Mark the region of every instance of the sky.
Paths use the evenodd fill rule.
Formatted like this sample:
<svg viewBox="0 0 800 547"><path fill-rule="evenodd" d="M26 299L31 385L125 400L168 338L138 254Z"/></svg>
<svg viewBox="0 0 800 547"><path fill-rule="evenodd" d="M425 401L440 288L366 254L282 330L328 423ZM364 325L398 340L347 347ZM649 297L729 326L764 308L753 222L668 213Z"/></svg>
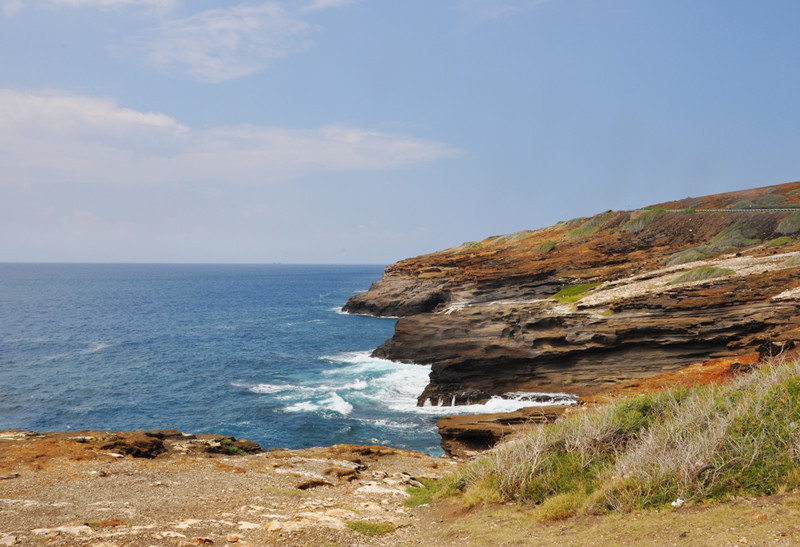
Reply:
<svg viewBox="0 0 800 547"><path fill-rule="evenodd" d="M0 262L339 263L385 264L496 235L552 225L557 221L695 196L800 180L800 3L795 0L391 0L0 0Z"/></svg>

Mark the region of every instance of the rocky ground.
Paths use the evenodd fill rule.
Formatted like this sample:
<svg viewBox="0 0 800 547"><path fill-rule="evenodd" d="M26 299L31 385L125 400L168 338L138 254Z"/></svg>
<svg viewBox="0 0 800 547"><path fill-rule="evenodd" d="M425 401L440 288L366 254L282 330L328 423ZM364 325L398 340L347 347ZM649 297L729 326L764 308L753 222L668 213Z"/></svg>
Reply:
<svg viewBox="0 0 800 547"><path fill-rule="evenodd" d="M320 449L259 451L250 444L251 455L237 448L224 455L225 437L206 435L199 438L170 431L165 439L142 432L109 434L104 432L41 434L22 431L0 432L0 545L309 545L378 545L415 544L414 535L432 525L422 508L404 508L407 486L419 485L415 478L438 478L455 464L452 460L384 447L340 445ZM395 531L371 538L347 527L352 522L387 524ZM147 440L156 439L156 454L146 451L154 445Z"/></svg>
<svg viewBox="0 0 800 547"><path fill-rule="evenodd" d="M208 435L195 438L174 433L160 440L166 449L152 458L125 453L146 442L144 432L113 434L98 432L41 435L22 431L0 431L0 546L27 545L101 546L278 545L296 546L419 545L459 546L508 545L797 545L800 540L800 493L792 492L766 498L738 500L734 503L623 515L589 516L554 522L539 522L534 507L503 505L469 508L457 501L442 501L411 508L404 506L406 487L417 483L415 477L439 477L458 465L454 460L384 447L341 445L326 448L226 454L220 452L226 438ZM390 526L385 533L369 537L347 526L356 521Z"/></svg>

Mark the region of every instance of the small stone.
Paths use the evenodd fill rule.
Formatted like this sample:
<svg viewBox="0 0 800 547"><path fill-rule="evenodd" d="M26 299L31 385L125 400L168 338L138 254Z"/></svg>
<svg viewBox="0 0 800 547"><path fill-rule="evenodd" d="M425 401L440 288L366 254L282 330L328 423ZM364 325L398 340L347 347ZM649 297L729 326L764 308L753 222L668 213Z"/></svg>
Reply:
<svg viewBox="0 0 800 547"><path fill-rule="evenodd" d="M228 534L227 540L231 543L237 543L240 541L241 537L235 534L230 534L229 536Z"/></svg>
<svg viewBox="0 0 800 547"><path fill-rule="evenodd" d="M261 527L261 525L254 523L243 521L241 521L237 524L239 524L238 528L244 531L257 529Z"/></svg>
<svg viewBox="0 0 800 547"><path fill-rule="evenodd" d="M214 543L213 539L207 538L197 538L196 540L196 544L199 545L213 545Z"/></svg>
<svg viewBox="0 0 800 547"><path fill-rule="evenodd" d="M745 537L740 537L738 541L739 544L744 544L744 545L748 544L748 539Z"/></svg>
<svg viewBox="0 0 800 547"><path fill-rule="evenodd" d="M276 532L281 531L283 528L283 524L277 521L272 521L266 526L266 530L269 532Z"/></svg>
<svg viewBox="0 0 800 547"><path fill-rule="evenodd" d="M1 538L0 539L0 546L7 547L13 546L17 544L19 541L17 537L12 535L8 535Z"/></svg>

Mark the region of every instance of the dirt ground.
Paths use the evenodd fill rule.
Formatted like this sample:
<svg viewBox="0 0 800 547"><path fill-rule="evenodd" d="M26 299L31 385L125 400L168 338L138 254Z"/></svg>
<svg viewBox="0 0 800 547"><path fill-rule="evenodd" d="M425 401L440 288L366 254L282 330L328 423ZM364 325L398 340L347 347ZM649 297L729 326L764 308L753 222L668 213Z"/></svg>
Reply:
<svg viewBox="0 0 800 547"><path fill-rule="evenodd" d="M323 448L244 455L181 453L174 448L155 458L138 458L105 450L84 437L61 434L57 437L6 432L0 435L0 545L134 546L189 545L343 545L462 545L800 545L800 492L756 499L745 499L719 505L662 510L636 514L581 517L558 522L538 523L533 507L498 505L468 509L457 501L440 501L412 508L405 507L406 487L415 485L418 478L437 478L458 466L454 460L388 448L341 445ZM390 531L371 537L348 527L354 522L386 525Z"/></svg>

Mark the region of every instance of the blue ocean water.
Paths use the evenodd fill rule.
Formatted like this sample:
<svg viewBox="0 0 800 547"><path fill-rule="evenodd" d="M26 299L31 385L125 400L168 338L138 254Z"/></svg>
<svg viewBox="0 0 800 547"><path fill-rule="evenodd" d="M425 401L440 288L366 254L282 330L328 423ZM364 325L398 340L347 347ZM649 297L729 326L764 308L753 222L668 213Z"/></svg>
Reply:
<svg viewBox="0 0 800 547"><path fill-rule="evenodd" d="M482 407L416 407L416 399L428 381L429 367L370 358L370 352L393 334L394 320L342 314L340 309L350 295L367 288L382 275L383 266L7 264L0 264L0 429L19 428L39 431L160 429L175 428L186 432L227 434L256 441L265 447L299 448L340 443L383 444L441 455L435 422L443 414L497 411L523 406L516 401L499 399Z"/></svg>

